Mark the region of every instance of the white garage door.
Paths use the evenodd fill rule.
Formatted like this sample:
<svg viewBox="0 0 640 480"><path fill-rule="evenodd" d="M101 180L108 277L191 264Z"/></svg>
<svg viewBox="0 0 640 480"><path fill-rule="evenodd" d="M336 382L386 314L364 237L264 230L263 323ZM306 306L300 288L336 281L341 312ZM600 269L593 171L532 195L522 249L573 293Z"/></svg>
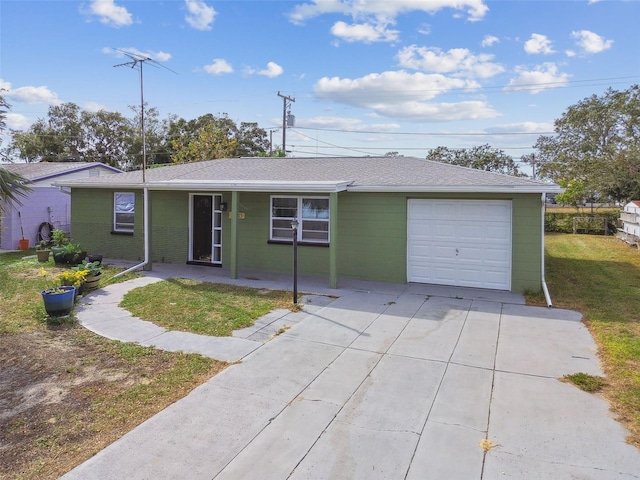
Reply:
<svg viewBox="0 0 640 480"><path fill-rule="evenodd" d="M511 276L511 201L475 200L435 200L413 199L408 201L408 281L449 285L506 290L510 290Z"/></svg>

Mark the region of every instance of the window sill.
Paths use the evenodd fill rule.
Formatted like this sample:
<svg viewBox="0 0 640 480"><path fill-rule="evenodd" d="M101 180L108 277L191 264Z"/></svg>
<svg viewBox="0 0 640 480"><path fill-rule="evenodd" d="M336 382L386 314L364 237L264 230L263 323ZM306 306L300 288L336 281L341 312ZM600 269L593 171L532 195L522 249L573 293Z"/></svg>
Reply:
<svg viewBox="0 0 640 480"><path fill-rule="evenodd" d="M134 232L118 231L110 231L111 235L131 236L135 235L134 234Z"/></svg>
<svg viewBox="0 0 640 480"><path fill-rule="evenodd" d="M298 241L296 245L301 246L322 247L327 248L331 245L328 243L322 243L312 242ZM293 241L279 240L268 240L267 242L268 244L283 245L293 245Z"/></svg>

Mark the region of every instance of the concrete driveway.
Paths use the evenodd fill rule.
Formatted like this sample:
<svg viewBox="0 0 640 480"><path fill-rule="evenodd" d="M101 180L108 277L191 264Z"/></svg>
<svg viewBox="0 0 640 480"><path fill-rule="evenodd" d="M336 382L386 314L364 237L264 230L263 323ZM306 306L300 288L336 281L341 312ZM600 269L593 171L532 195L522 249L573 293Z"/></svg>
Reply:
<svg viewBox="0 0 640 480"><path fill-rule="evenodd" d="M334 291L338 298L311 294L302 313L276 312L226 342L208 345L206 349L241 352L242 359L63 477L67 479L432 479L640 479L640 451L625 443L626 430L613 419L604 400L557 379L566 374L581 372L601 375L593 341L576 312L521 305L521 297L495 292L413 285L384 288ZM125 338L172 349L203 344L201 339L148 330L140 339L138 328L152 328L136 319L104 315L111 298L107 288L103 302L97 297L79 310L79 319L91 329L116 339L122 333ZM282 326L292 326L279 336L270 335Z"/></svg>

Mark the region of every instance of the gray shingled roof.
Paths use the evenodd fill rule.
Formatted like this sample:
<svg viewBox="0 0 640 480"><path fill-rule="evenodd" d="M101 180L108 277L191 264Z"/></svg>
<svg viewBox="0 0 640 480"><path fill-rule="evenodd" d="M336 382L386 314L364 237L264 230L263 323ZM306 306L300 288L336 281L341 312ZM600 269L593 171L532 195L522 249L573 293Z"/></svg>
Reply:
<svg viewBox="0 0 640 480"><path fill-rule="evenodd" d="M96 162L39 162L37 163L24 163L2 164L0 166L5 169L11 172L19 175L31 181L36 181L65 174L92 168L99 166L117 171L118 169Z"/></svg>
<svg viewBox="0 0 640 480"><path fill-rule="evenodd" d="M231 158L148 169L145 174L149 188L174 188L203 187L232 189L233 184L253 184L257 190L270 184L286 184L293 188L296 184L302 187L314 184L348 184L347 190L406 191L497 191L514 190L544 192L559 191L556 185L534 180L495 173L411 157L390 157L274 158L263 157L259 158ZM69 186L126 187L141 185L142 173L138 171L115 175L59 183Z"/></svg>

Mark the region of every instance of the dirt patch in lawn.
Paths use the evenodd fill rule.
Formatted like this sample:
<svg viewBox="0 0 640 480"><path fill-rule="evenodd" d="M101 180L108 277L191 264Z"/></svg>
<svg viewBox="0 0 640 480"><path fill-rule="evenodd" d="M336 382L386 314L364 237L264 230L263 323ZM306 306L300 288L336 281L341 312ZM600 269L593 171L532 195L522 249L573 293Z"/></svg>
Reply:
<svg viewBox="0 0 640 480"><path fill-rule="evenodd" d="M177 400L224 368L227 364L195 355L172 353L104 339L81 328L74 327L28 333L4 334L0 336L0 478L25 479L42 479L57 478L96 453L143 421Z"/></svg>

